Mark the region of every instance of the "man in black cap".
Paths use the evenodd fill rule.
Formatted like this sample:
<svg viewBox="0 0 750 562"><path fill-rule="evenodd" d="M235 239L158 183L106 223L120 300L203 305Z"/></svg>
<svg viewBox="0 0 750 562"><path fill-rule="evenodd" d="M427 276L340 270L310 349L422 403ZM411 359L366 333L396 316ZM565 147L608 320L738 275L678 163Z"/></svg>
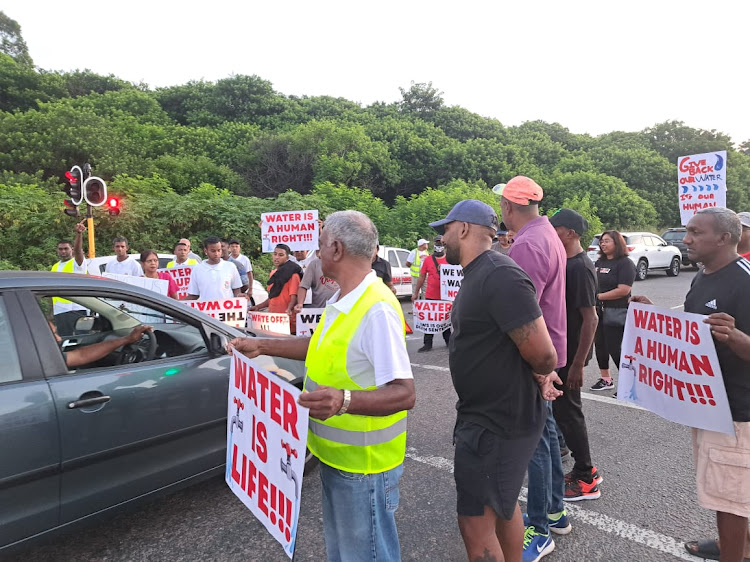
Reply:
<svg viewBox="0 0 750 562"><path fill-rule="evenodd" d="M499 227L498 227L496 240L492 243L492 249L501 253L507 255L511 247L511 241L509 236L509 232L504 222L501 222Z"/></svg>
<svg viewBox="0 0 750 562"><path fill-rule="evenodd" d="M443 235L447 262L463 266L464 278L452 310L453 333L449 347L449 362L453 383L458 396L456 426L454 432L455 453L454 474L457 490L458 523L469 559L520 559L523 548L524 526L517 500L526 470L545 424L546 414L544 399L553 399L561 394L552 384L561 380L553 373L547 377L534 374L552 372L557 361L557 354L547 331L531 280L512 259L490 249L498 228L497 214L490 206L477 200L463 200L455 205L446 218L429 225Z"/></svg>
<svg viewBox="0 0 750 562"><path fill-rule="evenodd" d="M571 209L561 209L549 219L563 245L567 256L566 270L567 364L558 371L566 392L553 403L554 417L575 460L574 469L565 476L564 501L577 501L600 498L600 492L598 484L603 480L592 463L587 428L581 402L581 387L583 383L583 369L589 360L598 321L595 307L597 287L595 268L580 243L580 238L588 230L588 223L583 216Z"/></svg>

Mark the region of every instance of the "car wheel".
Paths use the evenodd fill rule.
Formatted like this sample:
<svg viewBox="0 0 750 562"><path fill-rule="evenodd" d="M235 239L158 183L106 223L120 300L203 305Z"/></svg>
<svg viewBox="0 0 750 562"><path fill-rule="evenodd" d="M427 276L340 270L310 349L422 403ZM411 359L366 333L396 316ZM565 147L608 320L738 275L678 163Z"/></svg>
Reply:
<svg viewBox="0 0 750 562"><path fill-rule="evenodd" d="M669 277L675 277L679 275L680 271L681 263L679 257L674 257L669 267L666 272Z"/></svg>
<svg viewBox="0 0 750 562"><path fill-rule="evenodd" d="M642 259L638 263L636 267L636 280L641 281L646 280L648 273L648 265L646 261Z"/></svg>

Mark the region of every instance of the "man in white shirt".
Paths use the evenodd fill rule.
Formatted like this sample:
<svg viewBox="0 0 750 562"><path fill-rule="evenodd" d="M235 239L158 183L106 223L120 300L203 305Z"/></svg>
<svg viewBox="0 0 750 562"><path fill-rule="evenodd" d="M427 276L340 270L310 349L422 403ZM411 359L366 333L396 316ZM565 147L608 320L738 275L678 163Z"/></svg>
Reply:
<svg viewBox="0 0 750 562"><path fill-rule="evenodd" d="M412 291L413 294L417 286L421 271L422 260L428 256L428 241L422 238L418 240L417 247L408 254L405 265L410 268ZM424 298L424 287L418 296L420 299Z"/></svg>
<svg viewBox="0 0 750 562"><path fill-rule="evenodd" d="M295 251L290 259L298 264L302 269L304 273L309 265L315 257L315 252L309 252L306 250L299 250Z"/></svg>
<svg viewBox="0 0 750 562"><path fill-rule="evenodd" d="M370 268L378 237L377 230L368 217L358 211L340 211L328 216L320 238L320 256L323 274L337 282L340 288L329 300L319 326L311 338L237 338L228 346L252 358L262 354L306 360L305 391L298 400L299 405L310 408L308 447L321 460L320 475L322 481L324 534L329 560L371 560L376 552L378 560L400 560L400 550L394 515L398 504L398 489L406 447L406 411L413 407L415 399L414 383L404 337L404 323L400 303Z"/></svg>
<svg viewBox="0 0 750 562"><path fill-rule="evenodd" d="M113 249L117 258L108 262L105 268L105 273L109 273L139 277L143 276L143 271L137 260L128 254L129 247L127 239L123 237L116 237L113 242Z"/></svg>
<svg viewBox="0 0 750 562"><path fill-rule="evenodd" d="M204 239L204 249L207 259L193 268L187 295L184 300L219 300L242 296L240 289L242 284L237 267L233 263L222 260L222 244L220 238L213 236Z"/></svg>

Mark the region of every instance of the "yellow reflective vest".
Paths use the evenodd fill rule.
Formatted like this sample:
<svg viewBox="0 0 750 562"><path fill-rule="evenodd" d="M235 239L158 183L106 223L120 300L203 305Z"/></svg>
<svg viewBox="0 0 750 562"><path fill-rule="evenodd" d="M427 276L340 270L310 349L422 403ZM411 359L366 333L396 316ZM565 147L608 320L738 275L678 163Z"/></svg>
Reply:
<svg viewBox="0 0 750 562"><path fill-rule="evenodd" d="M366 474L381 473L402 464L405 456L407 411L401 411L388 416L366 416L346 413L323 421L309 418L308 448L325 464L348 472ZM326 331L322 341L320 335L326 320L326 311L322 315L319 326L311 338L306 358L305 390L312 391L319 385L358 391L373 391L378 387L362 388L349 377L346 367L347 351L360 323L369 309L378 302L385 301L396 310L403 324L403 316L401 308L393 293L381 281L370 284L348 314L340 312Z"/></svg>
<svg viewBox="0 0 750 562"><path fill-rule="evenodd" d="M193 259L194 258L189 258L185 263L177 264L175 260L169 261L166 266L166 268L172 268L178 266L185 266L196 265L198 264L197 260Z"/></svg>
<svg viewBox="0 0 750 562"><path fill-rule="evenodd" d="M420 253L417 248L415 251L415 261L411 264L410 269L411 276L417 278L420 276L421 270L421 257Z"/></svg>
<svg viewBox="0 0 750 562"><path fill-rule="evenodd" d="M51 271L53 272L57 272L74 273L74 262L75 258L72 258L64 263L59 261L52 266ZM57 297L53 297L53 304L66 304L71 302L71 301Z"/></svg>

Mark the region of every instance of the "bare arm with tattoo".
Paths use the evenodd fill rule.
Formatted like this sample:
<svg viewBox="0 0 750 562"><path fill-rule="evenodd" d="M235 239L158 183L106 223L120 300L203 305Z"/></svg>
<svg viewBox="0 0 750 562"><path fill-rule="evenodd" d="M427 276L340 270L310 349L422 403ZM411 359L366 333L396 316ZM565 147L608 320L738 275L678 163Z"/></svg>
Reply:
<svg viewBox="0 0 750 562"><path fill-rule="evenodd" d="M530 365L535 373L549 373L554 370L557 362L557 354L549 335L543 317L540 316L533 321L511 331L508 334L515 344L524 360Z"/></svg>

